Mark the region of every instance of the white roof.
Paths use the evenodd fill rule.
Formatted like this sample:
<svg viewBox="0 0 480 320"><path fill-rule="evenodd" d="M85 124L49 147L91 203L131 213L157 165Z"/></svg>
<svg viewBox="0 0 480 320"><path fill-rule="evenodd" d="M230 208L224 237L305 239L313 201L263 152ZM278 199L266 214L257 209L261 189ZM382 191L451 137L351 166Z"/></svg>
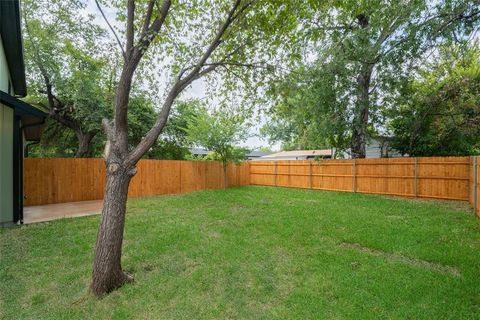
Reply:
<svg viewBox="0 0 480 320"><path fill-rule="evenodd" d="M331 156L332 154L332 150L330 149L324 149L320 150L304 150L284 151L260 157L265 159L269 158L288 157L297 157L318 156Z"/></svg>

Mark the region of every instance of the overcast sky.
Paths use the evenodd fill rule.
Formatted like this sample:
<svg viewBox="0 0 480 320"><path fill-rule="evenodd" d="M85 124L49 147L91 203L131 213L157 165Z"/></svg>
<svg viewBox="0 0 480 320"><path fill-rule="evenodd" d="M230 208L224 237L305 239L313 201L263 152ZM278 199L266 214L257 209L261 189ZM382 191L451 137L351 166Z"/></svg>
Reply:
<svg viewBox="0 0 480 320"><path fill-rule="evenodd" d="M241 145L247 147L251 149L257 149L261 147L266 147L270 147L275 150L280 150L280 145L278 144L271 146L269 146L268 141L259 137L259 131L261 127L265 124L266 120L265 116L262 116L260 120L250 131L251 137ZM202 79L198 79L189 88L185 89L184 96L186 98L198 98L200 99L205 97L207 93L205 89L205 84ZM94 0L88 0L88 5L86 9L85 14L92 14L95 18L96 23L102 27L106 30L110 32L110 30L107 25L96 5ZM106 15L108 19L111 24L115 24L115 19L114 12L103 6L102 9Z"/></svg>

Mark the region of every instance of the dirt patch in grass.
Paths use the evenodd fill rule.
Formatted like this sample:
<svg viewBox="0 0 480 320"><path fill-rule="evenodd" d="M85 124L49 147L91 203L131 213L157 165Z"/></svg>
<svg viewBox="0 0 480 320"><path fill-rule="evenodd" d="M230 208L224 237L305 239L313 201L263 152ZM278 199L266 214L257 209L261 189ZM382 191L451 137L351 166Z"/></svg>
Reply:
<svg viewBox="0 0 480 320"><path fill-rule="evenodd" d="M381 195L381 197L391 200L403 201L422 204L422 203L431 204L453 211L458 212L463 212L470 213L472 210L469 205L467 201L447 200L435 199L425 198L403 197L397 196Z"/></svg>
<svg viewBox="0 0 480 320"><path fill-rule="evenodd" d="M438 263L430 262L425 260L409 257L402 255L388 252L363 246L357 243L350 243L342 242L339 247L355 250L375 256L384 258L390 261L396 262L400 262L408 265L425 269L445 274L451 275L456 277L460 277L461 275L459 271L456 268Z"/></svg>
<svg viewBox="0 0 480 320"><path fill-rule="evenodd" d="M234 214L243 212L247 211L247 207L243 205L235 205L230 207L230 212Z"/></svg>

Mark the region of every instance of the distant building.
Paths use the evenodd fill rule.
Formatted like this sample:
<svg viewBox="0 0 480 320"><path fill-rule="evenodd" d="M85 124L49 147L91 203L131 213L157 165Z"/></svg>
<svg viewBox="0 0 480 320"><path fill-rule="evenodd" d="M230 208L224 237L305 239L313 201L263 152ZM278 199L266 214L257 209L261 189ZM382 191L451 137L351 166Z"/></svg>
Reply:
<svg viewBox="0 0 480 320"><path fill-rule="evenodd" d="M210 152L209 150L201 148L191 148L190 151L192 155L198 158L202 158L207 156ZM272 153L267 152L255 151L251 151L250 153L246 154L246 160L251 160L256 159L270 154Z"/></svg>
<svg viewBox="0 0 480 320"><path fill-rule="evenodd" d="M366 149L366 158L390 158L403 157L397 150L393 149L390 145L390 138L385 136L379 136L371 139L367 144Z"/></svg>
<svg viewBox="0 0 480 320"><path fill-rule="evenodd" d="M246 155L248 161L249 160L255 160L261 157L267 156L273 153L271 152L266 152L256 151L252 151Z"/></svg>
<svg viewBox="0 0 480 320"><path fill-rule="evenodd" d="M403 157L403 155L395 149L390 146L391 137L383 136L374 136L376 137L369 138L366 145L365 158L392 158ZM349 148L340 154L337 154L337 158L347 159L351 159L351 152Z"/></svg>
<svg viewBox="0 0 480 320"><path fill-rule="evenodd" d="M324 149L322 150L303 150L285 151L274 153L254 159L252 160L261 161L266 161L287 160L311 160L320 158L321 159L331 159L333 153L331 149Z"/></svg>
<svg viewBox="0 0 480 320"><path fill-rule="evenodd" d="M208 155L209 151L205 149L201 148L190 148L190 152L193 156L198 157L206 157Z"/></svg>

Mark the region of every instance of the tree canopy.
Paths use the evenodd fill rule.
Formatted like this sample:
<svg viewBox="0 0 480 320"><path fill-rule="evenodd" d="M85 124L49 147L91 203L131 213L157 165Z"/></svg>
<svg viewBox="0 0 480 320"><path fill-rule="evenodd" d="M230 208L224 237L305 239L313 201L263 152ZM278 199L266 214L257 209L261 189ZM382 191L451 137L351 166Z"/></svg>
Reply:
<svg viewBox="0 0 480 320"><path fill-rule="evenodd" d="M245 156L248 150L244 148L239 148L238 144L245 141L248 136L248 125L246 125L245 117L241 115L229 113L224 111L217 111L209 113L207 109L204 107L198 109L196 114L187 118L186 126L184 129L187 141L194 146L201 146L212 152L210 158L221 161L224 169L225 188L227 185L227 176L226 172L229 162L238 162L245 159Z"/></svg>
<svg viewBox="0 0 480 320"><path fill-rule="evenodd" d="M480 48L477 43L467 49L459 46L440 48L437 59L423 67L418 78L407 82L404 87L398 100L399 109L391 110L389 126L393 134L391 145L402 153L414 156L437 156L478 154L480 150Z"/></svg>
<svg viewBox="0 0 480 320"><path fill-rule="evenodd" d="M112 81L113 66L108 64L108 48L103 30L93 22L93 16L85 16L78 14L87 5L81 1L33 1L29 0L23 2L25 57L30 97L26 98L32 103L47 111L50 117L47 133L43 140L52 148L66 155L72 152L81 158L90 155L92 141L101 130L100 123L101 119L111 113L111 102L114 85ZM61 142L53 146L52 141ZM74 136L72 147L72 132Z"/></svg>
<svg viewBox="0 0 480 320"><path fill-rule="evenodd" d="M339 1L319 7L306 2L301 13L303 20L303 39L306 50L298 68L292 70L288 76L275 83L270 90L274 105L270 112L274 121L263 130L273 141L282 141L288 149L297 146L313 148L328 144L341 150L350 150L352 157L364 157L367 139L385 126L383 107L393 103L404 80L415 75L420 61L436 48L447 43L466 40L478 25L479 9L472 1L443 1L435 2L414 0L410 1L376 1Z"/></svg>

